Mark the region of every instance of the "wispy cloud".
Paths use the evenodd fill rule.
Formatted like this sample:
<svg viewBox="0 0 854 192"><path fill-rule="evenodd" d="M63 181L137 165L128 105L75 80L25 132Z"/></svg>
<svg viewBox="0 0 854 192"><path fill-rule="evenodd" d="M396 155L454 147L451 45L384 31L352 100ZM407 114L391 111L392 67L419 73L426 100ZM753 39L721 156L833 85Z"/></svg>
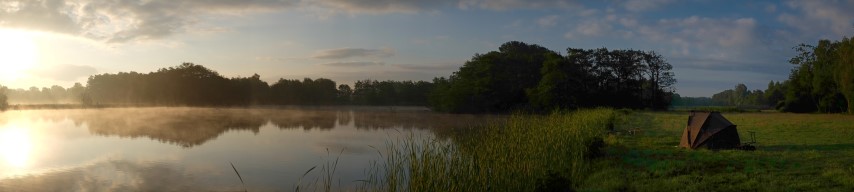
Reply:
<svg viewBox="0 0 854 192"><path fill-rule="evenodd" d="M357 67L374 66L378 66L385 65L385 63L383 62L360 61L359 61L355 62L340 62L324 63L319 65L334 67Z"/></svg>
<svg viewBox="0 0 854 192"><path fill-rule="evenodd" d="M550 15L539 18L536 23L542 27L551 27L556 25L559 17L558 15Z"/></svg>
<svg viewBox="0 0 854 192"><path fill-rule="evenodd" d="M401 69L408 70L418 71L435 70L442 71L446 70L451 71L459 68L463 64L452 64L448 63L450 64L434 64L430 65L420 64L396 64L392 65L395 66Z"/></svg>
<svg viewBox="0 0 854 192"><path fill-rule="evenodd" d="M454 0L304 0L301 5L310 6L352 13L382 14L383 13L415 13L435 10L456 4Z"/></svg>
<svg viewBox="0 0 854 192"><path fill-rule="evenodd" d="M89 0L46 0L42 1L28 0L5 0L0 3L0 26L32 29L81 36L96 40L117 43L140 40L158 39L170 36L177 33L194 30L191 26L203 20L205 15L214 14L227 14L234 15L269 10L276 10L298 6L298 1L268 0L217 1L111 1Z"/></svg>
<svg viewBox="0 0 854 192"><path fill-rule="evenodd" d="M663 6L672 2L674 1L672 0L627 0L623 5L624 8L629 11L637 12L651 10L659 8Z"/></svg>
<svg viewBox="0 0 854 192"><path fill-rule="evenodd" d="M336 49L321 50L316 52L312 57L319 59L341 59L357 57L371 57L375 58L386 57L390 57L395 55L395 51L389 48L381 49L376 49L354 48L340 48Z"/></svg>
<svg viewBox="0 0 854 192"><path fill-rule="evenodd" d="M832 38L834 39L854 33L854 10L854 1L789 1L785 4L790 8L795 9L797 13L783 13L778 16L778 21L799 30L800 33L813 37L817 36L820 38ZM829 36L825 31L831 31L834 36Z"/></svg>
<svg viewBox="0 0 854 192"><path fill-rule="evenodd" d="M582 6L574 0L459 0L458 7L462 9L477 8L496 10L526 9L549 8L574 8Z"/></svg>

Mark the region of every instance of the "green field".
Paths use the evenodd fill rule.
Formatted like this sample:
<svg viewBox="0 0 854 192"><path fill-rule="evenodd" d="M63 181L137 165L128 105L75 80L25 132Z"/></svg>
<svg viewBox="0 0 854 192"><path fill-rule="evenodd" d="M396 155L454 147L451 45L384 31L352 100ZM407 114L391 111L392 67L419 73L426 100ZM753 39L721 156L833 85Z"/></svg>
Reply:
<svg viewBox="0 0 854 192"><path fill-rule="evenodd" d="M373 163L357 191L854 191L854 116L835 114L798 114L769 112L739 113L721 113L737 126L743 142L750 141L748 131L756 132L757 151L723 150L715 151L703 149L691 150L677 147L689 112L640 112L623 110L595 109L553 113L549 115L513 115L504 123L491 126L462 129L439 138L409 138L391 142L388 149L376 149L384 160ZM331 184L327 183L320 186L306 186L310 188L329 190Z"/></svg>
<svg viewBox="0 0 854 192"><path fill-rule="evenodd" d="M607 155L594 161L584 182L575 188L581 191L854 191L854 115L828 114L754 113L722 113L737 126L743 142L749 139L748 131L756 131L757 151L724 150L720 151L698 150L688 150L676 147L679 143L682 131L687 122L688 112L628 112L618 116L616 124L619 133L605 136ZM640 130L633 134L628 134L627 130Z"/></svg>

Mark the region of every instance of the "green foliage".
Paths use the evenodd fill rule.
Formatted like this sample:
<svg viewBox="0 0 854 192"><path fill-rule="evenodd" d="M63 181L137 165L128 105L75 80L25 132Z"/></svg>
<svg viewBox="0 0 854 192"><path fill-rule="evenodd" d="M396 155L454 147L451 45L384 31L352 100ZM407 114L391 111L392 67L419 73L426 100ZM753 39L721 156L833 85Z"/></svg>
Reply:
<svg viewBox="0 0 854 192"><path fill-rule="evenodd" d="M854 113L850 106L854 100L854 90L851 85L854 80L854 69L852 59L853 55L851 38L844 38L840 41L820 40L816 46L802 44L794 48L799 54L791 59L790 63L797 65L790 75L789 79L784 84L784 100L778 104L778 109L782 111L797 112L821 112L825 113L844 112Z"/></svg>
<svg viewBox="0 0 854 192"><path fill-rule="evenodd" d="M772 80L769 84L767 91L772 91L769 93L758 89L754 90L749 90L745 84L737 84L734 89L730 89L714 94L711 98L713 104L720 106L731 106L739 108L745 108L766 109L775 106L768 103L775 103L782 99L782 91L776 89L774 86L779 84L775 84Z"/></svg>
<svg viewBox="0 0 854 192"><path fill-rule="evenodd" d="M285 105L298 105L302 104L311 105L328 105L337 103L338 97L338 90L336 90L336 84L334 81L323 78L314 79L306 78L301 82L298 80L290 80L282 79L270 86L272 94L272 102L276 104Z"/></svg>
<svg viewBox="0 0 854 192"><path fill-rule="evenodd" d="M839 90L845 98L847 105L847 112L850 114L854 114L854 39L848 38L843 38L843 41L837 42L838 46L836 53L837 60L837 64L834 69L835 73L834 76L839 86Z"/></svg>
<svg viewBox="0 0 854 192"><path fill-rule="evenodd" d="M669 105L675 80L671 71L672 66L656 53L633 50L609 50L604 48L587 50L571 48L567 49L568 55L564 56L540 46L513 41L504 44L496 51L476 55L449 78L434 78L435 89L431 96L431 105L436 110L454 112L506 112L516 110L548 111L561 108L566 109L603 106L623 108L652 108L663 109Z"/></svg>
<svg viewBox="0 0 854 192"><path fill-rule="evenodd" d="M428 96L433 87L433 83L422 81L396 81L388 80L384 81L370 80L361 80L354 83L355 87L352 91L350 97L353 104L362 105L415 105L424 106L428 105Z"/></svg>
<svg viewBox="0 0 854 192"><path fill-rule="evenodd" d="M854 114L854 74L854 43L851 39L846 37L840 41L820 40L816 46L804 44L794 47L798 54L788 61L796 66L789 75L789 79L783 82L770 82L765 91L757 90L750 91L742 84L737 85L735 89L726 90L716 94L711 98L718 104L741 107L746 106L755 106L773 107L781 111L805 113L810 112L833 113L846 112Z"/></svg>
<svg viewBox="0 0 854 192"><path fill-rule="evenodd" d="M441 111L460 112L504 112L524 107L528 100L525 94L526 89L536 86L541 77L540 70L548 54L558 54L538 45L530 45L520 42L512 41L499 46L499 51L493 51L486 54L477 54L447 79L434 79L435 84L445 83L441 86L437 86L433 95L434 108Z"/></svg>
<svg viewBox="0 0 854 192"><path fill-rule="evenodd" d="M87 87L77 86L70 88L83 104L120 104L143 105L186 105L197 106L220 105L253 105L266 104L289 105L322 105L345 104L372 105L427 105L427 95L433 87L432 83L421 81L386 81L364 80L355 82L355 89L351 89L349 85L337 85L333 80L322 78L313 79L307 78L302 80L280 79L271 85L261 80L258 74L249 77L225 78L214 71L199 65L185 63L179 66L166 68L146 74L134 72L96 75L89 78Z"/></svg>
<svg viewBox="0 0 854 192"><path fill-rule="evenodd" d="M386 153L381 153L385 159L371 168L367 179L363 181L363 190L373 191L546 191L567 190L580 183L590 170L588 164L602 148L601 137L612 125L615 115L614 109L595 109L572 112L556 112L546 116L513 114L506 124L493 126L472 128L456 136L452 141L427 138L410 138L392 143Z"/></svg>
<svg viewBox="0 0 854 192"><path fill-rule="evenodd" d="M701 106L722 106L726 104L708 97L684 97L678 94L673 94L671 102L671 107L676 108L687 108Z"/></svg>

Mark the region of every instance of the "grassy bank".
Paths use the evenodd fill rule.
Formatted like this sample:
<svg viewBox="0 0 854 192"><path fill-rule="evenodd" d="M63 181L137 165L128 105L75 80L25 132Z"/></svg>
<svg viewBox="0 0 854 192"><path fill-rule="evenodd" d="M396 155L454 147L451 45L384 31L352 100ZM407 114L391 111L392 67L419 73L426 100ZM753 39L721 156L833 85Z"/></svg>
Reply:
<svg viewBox="0 0 854 192"><path fill-rule="evenodd" d="M723 150L719 151L682 149L677 147L687 119L688 112L638 112L604 109L596 109L546 115L512 115L506 123L499 125L462 129L446 139L412 137L391 142L387 149L376 149L382 160L373 163L368 170L366 179L360 181L360 191L625 191L854 191L854 116L835 114L737 113L722 113L737 126L743 142L749 140L749 132L755 132L758 150L753 151Z"/></svg>
<svg viewBox="0 0 854 192"><path fill-rule="evenodd" d="M854 191L854 116L833 114L746 113L723 113L724 116L737 125L743 142L748 138L748 131L757 132L758 150L753 152L728 150L720 151L697 150L693 151L677 148L678 143L687 118L687 112L644 112L625 115L618 119L616 125L618 130L640 130L633 135L623 134L606 136L606 155L593 162L590 168L591 172L577 189L581 191Z"/></svg>
<svg viewBox="0 0 854 192"><path fill-rule="evenodd" d="M597 153L597 146L601 146L601 137L612 124L615 111L608 109L597 109L563 113L554 113L547 116L525 115L513 115L506 124L462 130L450 140L440 140L420 138L410 138L395 142L386 150L378 150L385 159L373 165L369 173L369 178L363 181L362 189L368 191L534 191L571 189L581 182L589 169L589 159Z"/></svg>

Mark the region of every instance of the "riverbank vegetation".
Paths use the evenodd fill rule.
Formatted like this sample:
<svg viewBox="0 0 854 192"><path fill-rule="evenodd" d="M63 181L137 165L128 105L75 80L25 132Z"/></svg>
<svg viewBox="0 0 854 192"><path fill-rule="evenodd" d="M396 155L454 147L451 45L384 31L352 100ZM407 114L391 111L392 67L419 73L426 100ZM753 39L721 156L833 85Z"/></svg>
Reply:
<svg viewBox="0 0 854 192"><path fill-rule="evenodd" d="M556 191L571 190L580 185L590 170L590 163L601 156L604 145L603 138L613 124L617 111L610 109L588 109L571 112L556 112L546 115L513 114L505 121L497 121L490 125L454 129L454 133L439 137L427 136L422 137L411 135L402 139L389 141L387 148L375 148L378 159L367 166L365 178L356 182L357 187L350 190L365 191ZM325 190L347 187L323 182L316 182L295 186L303 190ZM331 176L324 172L317 172L315 180L328 180Z"/></svg>
<svg viewBox="0 0 854 192"><path fill-rule="evenodd" d="M447 141L426 139L409 139L397 142L383 155L385 159L372 167L369 178L365 182L365 187L373 191L534 191L570 189L579 182L588 170L588 163L601 152L603 134L606 133L614 117L614 111L609 109L596 109L571 112L557 112L546 116L530 115L513 115L506 124L464 130L465 132L453 138L453 144Z"/></svg>

